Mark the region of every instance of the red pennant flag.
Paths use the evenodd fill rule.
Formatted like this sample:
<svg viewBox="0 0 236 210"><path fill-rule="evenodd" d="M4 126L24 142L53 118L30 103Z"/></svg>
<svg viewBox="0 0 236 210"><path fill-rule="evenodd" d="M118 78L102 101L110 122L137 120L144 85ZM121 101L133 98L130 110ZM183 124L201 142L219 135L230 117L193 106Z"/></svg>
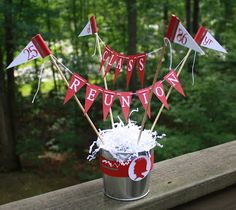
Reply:
<svg viewBox="0 0 236 210"><path fill-rule="evenodd" d="M84 86L87 81L85 80L77 74L75 73L73 73L68 89L64 100L64 104L68 102L73 95L77 92Z"/></svg>
<svg viewBox="0 0 236 210"><path fill-rule="evenodd" d="M136 91L136 93L140 100L144 108L145 110L148 103L148 99L150 94L150 89L149 87L147 88ZM150 119L151 116L150 106L149 104L148 111L148 115Z"/></svg>
<svg viewBox="0 0 236 210"><path fill-rule="evenodd" d="M100 92L100 87L99 87L95 85L89 84L88 86L87 84L86 91L85 106L85 112L87 113L89 109L92 105L99 94Z"/></svg>
<svg viewBox="0 0 236 210"><path fill-rule="evenodd" d="M144 76L146 61L146 53L145 53L138 55L137 60L138 66L138 70L141 84L142 88L144 84Z"/></svg>
<svg viewBox="0 0 236 210"><path fill-rule="evenodd" d="M120 92L119 98L122 109L126 122L126 123L128 122L128 118L130 109L130 106L132 98L132 92Z"/></svg>
<svg viewBox="0 0 236 210"><path fill-rule="evenodd" d="M133 55L129 56L128 55L127 68L127 77L126 84L127 88L128 88L132 74L133 69L135 65L135 56Z"/></svg>
<svg viewBox="0 0 236 210"><path fill-rule="evenodd" d="M91 16L90 18L90 22L89 20L88 22L79 35L79 37L84 36L85 36L97 33L96 21L95 16Z"/></svg>
<svg viewBox="0 0 236 210"><path fill-rule="evenodd" d="M99 69L99 74L100 72L102 67L106 61L112 50L111 49L107 44L106 46L103 53L102 58Z"/></svg>
<svg viewBox="0 0 236 210"><path fill-rule="evenodd" d="M104 90L103 93L102 97L103 103L103 120L105 121L107 117L109 111L116 97L116 93L112 91L108 90Z"/></svg>
<svg viewBox="0 0 236 210"><path fill-rule="evenodd" d="M115 73L114 80L114 84L116 84L117 79L121 69L126 57L124 54L117 54L117 59Z"/></svg>
<svg viewBox="0 0 236 210"><path fill-rule="evenodd" d="M162 81L159 81L154 85L153 90L154 94L155 94L164 106L168 109L169 109L169 108L166 97L162 83Z"/></svg>
<svg viewBox="0 0 236 210"><path fill-rule="evenodd" d="M185 95L179 80L175 71L172 69L165 77L164 75L164 79L179 92L181 95L185 96Z"/></svg>
<svg viewBox="0 0 236 210"><path fill-rule="evenodd" d="M108 63L105 71L104 78L109 71L111 67L116 60L117 56L117 52L116 52L112 50L111 51L111 55Z"/></svg>

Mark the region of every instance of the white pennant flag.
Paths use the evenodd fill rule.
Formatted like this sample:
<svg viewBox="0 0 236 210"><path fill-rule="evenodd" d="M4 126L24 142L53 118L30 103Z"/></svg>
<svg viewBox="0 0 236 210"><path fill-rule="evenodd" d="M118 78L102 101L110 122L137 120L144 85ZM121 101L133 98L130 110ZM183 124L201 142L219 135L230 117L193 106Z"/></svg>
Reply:
<svg viewBox="0 0 236 210"><path fill-rule="evenodd" d="M83 29L81 33L80 32L79 37L84 36L90 35L96 33L97 31L96 25L96 21L95 16L92 16L86 25Z"/></svg>
<svg viewBox="0 0 236 210"><path fill-rule="evenodd" d="M218 51L220 52L227 53L227 52L217 41L208 31L207 29L206 29L202 26L201 26L198 31L195 37L195 41L201 46Z"/></svg>
<svg viewBox="0 0 236 210"><path fill-rule="evenodd" d="M200 53L202 55L206 54L204 52L195 41L184 27L176 16L172 15L166 35L166 38L175 43L176 43Z"/></svg>
<svg viewBox="0 0 236 210"><path fill-rule="evenodd" d="M47 46L40 34L39 34L32 38L32 40L28 44L15 59L11 62L7 68L8 69L16 66L27 62L38 58L43 58L51 54L50 50Z"/></svg>

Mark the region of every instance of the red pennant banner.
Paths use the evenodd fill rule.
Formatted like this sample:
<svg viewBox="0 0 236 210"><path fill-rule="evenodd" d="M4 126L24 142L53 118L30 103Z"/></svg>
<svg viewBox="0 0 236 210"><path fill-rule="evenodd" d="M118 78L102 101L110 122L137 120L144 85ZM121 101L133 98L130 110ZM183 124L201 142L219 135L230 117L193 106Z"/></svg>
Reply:
<svg viewBox="0 0 236 210"><path fill-rule="evenodd" d="M77 92L85 85L87 81L83 78L78 75L79 74L73 73L69 86L69 87L66 94L64 101L64 104L68 102L73 95Z"/></svg>
<svg viewBox="0 0 236 210"><path fill-rule="evenodd" d="M108 63L105 71L104 78L109 71L113 64L116 60L117 56L117 53L115 51L111 51L111 55Z"/></svg>
<svg viewBox="0 0 236 210"><path fill-rule="evenodd" d="M163 86L161 81L159 81L154 85L153 92L158 98L164 106L168 109L169 109L169 105L168 105L166 97Z"/></svg>
<svg viewBox="0 0 236 210"><path fill-rule="evenodd" d="M123 54L117 54L117 59L115 73L114 80L114 84L116 84L117 79L123 64L124 64L124 63L126 56Z"/></svg>
<svg viewBox="0 0 236 210"><path fill-rule="evenodd" d="M141 85L143 88L144 82L144 76L146 61L146 53L144 53L139 55L138 55L137 59L138 69L140 79Z"/></svg>
<svg viewBox="0 0 236 210"><path fill-rule="evenodd" d="M106 61L112 50L111 49L107 44L106 46L103 53L102 58L99 69L99 74L100 72L102 68L102 67Z"/></svg>
<svg viewBox="0 0 236 210"><path fill-rule="evenodd" d="M135 65L135 56L133 55L129 56L128 55L127 68L127 75L126 84L127 88L128 88L132 74L133 69Z"/></svg>
<svg viewBox="0 0 236 210"><path fill-rule="evenodd" d="M175 71L172 69L165 77L164 75L164 79L179 92L181 95L185 96L185 95L179 80Z"/></svg>
<svg viewBox="0 0 236 210"><path fill-rule="evenodd" d="M149 87L147 88L136 91L136 93L140 100L144 108L145 110L148 103L148 99L150 94L150 89ZM148 116L150 119L151 115L150 106L149 104L148 111Z"/></svg>
<svg viewBox="0 0 236 210"><path fill-rule="evenodd" d="M130 106L132 98L132 92L120 92L119 95L120 93L119 98L121 107L127 124L128 121L128 119L130 108Z"/></svg>
<svg viewBox="0 0 236 210"><path fill-rule="evenodd" d="M85 112L87 113L90 108L96 99L100 92L100 87L97 87L99 86L89 84L88 86L87 84L86 91L85 106Z"/></svg>
<svg viewBox="0 0 236 210"><path fill-rule="evenodd" d="M102 97L103 99L102 98L103 102L103 120L105 121L107 117L109 111L116 97L116 93L112 91L108 90L104 90L103 93Z"/></svg>

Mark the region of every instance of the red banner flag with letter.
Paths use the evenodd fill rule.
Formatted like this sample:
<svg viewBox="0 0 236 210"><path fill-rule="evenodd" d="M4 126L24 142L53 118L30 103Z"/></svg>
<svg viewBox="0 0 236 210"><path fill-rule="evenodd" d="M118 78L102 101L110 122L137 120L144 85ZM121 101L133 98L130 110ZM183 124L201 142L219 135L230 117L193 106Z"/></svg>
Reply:
<svg viewBox="0 0 236 210"><path fill-rule="evenodd" d="M103 120L105 121L107 117L109 111L116 97L116 93L112 91L108 90L104 90L103 93L102 97L103 99L102 98L103 102Z"/></svg>
<svg viewBox="0 0 236 210"><path fill-rule="evenodd" d="M168 28L166 35L166 38L175 43L179 44L183 46L191 49L198 52L202 55L206 54L203 51L191 36L181 23L179 19L176 16L172 15Z"/></svg>
<svg viewBox="0 0 236 210"><path fill-rule="evenodd" d="M84 36L91 35L95 33L97 33L96 21L95 16L92 16L82 31L79 35L79 37Z"/></svg>
<svg viewBox="0 0 236 210"><path fill-rule="evenodd" d="M19 65L38 58L43 58L51 54L50 50L43 39L40 34L37 34L36 36L32 38L32 42L31 40L28 44L21 52L11 63L7 68L8 69Z"/></svg>
<svg viewBox="0 0 236 210"><path fill-rule="evenodd" d="M86 91L85 106L85 112L87 113L90 108L96 99L100 92L100 87L96 86L97 85L87 84Z"/></svg>
<svg viewBox="0 0 236 210"><path fill-rule="evenodd" d="M135 65L135 56L133 55L129 56L128 55L127 68L127 75L126 84L127 88L128 88L132 74L133 69Z"/></svg>
<svg viewBox="0 0 236 210"><path fill-rule="evenodd" d="M144 76L146 61L146 53L144 53L137 56L137 58L138 70L140 79L141 85L143 88L144 82Z"/></svg>
<svg viewBox="0 0 236 210"><path fill-rule="evenodd" d="M198 31L194 39L195 39L196 42L201 46L218 51L225 53L227 53L227 52L217 41L208 31L207 29L206 29L202 26L201 26Z"/></svg>
<svg viewBox="0 0 236 210"><path fill-rule="evenodd" d="M155 84L153 88L153 91L154 93L164 106L168 109L169 109L169 105L168 105L166 97L163 86L161 81L159 81L156 83Z"/></svg>
<svg viewBox="0 0 236 210"><path fill-rule="evenodd" d="M126 57L124 54L117 54L117 59L115 73L114 80L114 84L116 84L117 79L121 69Z"/></svg>
<svg viewBox="0 0 236 210"><path fill-rule="evenodd" d="M150 94L150 89L149 87L147 88L136 91L136 93L139 98L141 102L143 107L144 107L145 110L148 103L148 99ZM149 104L148 110L148 114L149 118L151 117L151 113L150 106Z"/></svg>
<svg viewBox="0 0 236 210"><path fill-rule="evenodd" d="M132 92L120 92L119 98L121 106L126 122L126 123L128 122L128 118L130 109L130 106L132 98Z"/></svg>
<svg viewBox="0 0 236 210"><path fill-rule="evenodd" d="M110 54L112 50L111 49L108 45L106 45L103 53L100 65L99 69L99 73L101 71L102 67L106 61Z"/></svg>
<svg viewBox="0 0 236 210"><path fill-rule="evenodd" d="M87 81L85 80L77 74L75 73L73 73L68 89L64 100L64 104L65 104L70 100L72 96L78 92L85 84Z"/></svg>
<svg viewBox="0 0 236 210"><path fill-rule="evenodd" d="M107 73L108 73L113 64L116 60L117 56L117 53L116 52L112 50L111 53L111 55L106 68L104 76L105 77Z"/></svg>
<svg viewBox="0 0 236 210"><path fill-rule="evenodd" d="M172 86L182 95L185 96L185 95L179 80L175 71L172 69L168 74L164 76L164 79Z"/></svg>

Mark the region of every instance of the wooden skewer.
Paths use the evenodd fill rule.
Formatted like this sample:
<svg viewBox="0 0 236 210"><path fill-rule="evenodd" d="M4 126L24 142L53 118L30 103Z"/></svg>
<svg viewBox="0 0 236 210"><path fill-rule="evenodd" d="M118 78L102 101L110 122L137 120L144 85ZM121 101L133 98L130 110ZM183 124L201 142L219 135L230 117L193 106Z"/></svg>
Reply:
<svg viewBox="0 0 236 210"><path fill-rule="evenodd" d="M155 75L153 81L152 86L148 100L148 103L146 107L142 122L140 132L138 138L137 144L139 144L141 137L147 118L148 109L150 105L153 93L153 88L156 82L161 68L161 64L162 64L166 48L166 44L164 43L162 47L161 53L157 66Z"/></svg>
<svg viewBox="0 0 236 210"><path fill-rule="evenodd" d="M161 106L157 115L155 119L151 128L151 132L153 131L160 116L163 110L164 106L164 104L161 105L163 106ZM184 59L177 73L177 76L179 76L183 68L183 67L185 64L187 60L187 59L189 56L192 50L190 49L189 49L185 57L184 58ZM171 86L166 96L166 99L168 99L173 89L173 87Z"/></svg>
<svg viewBox="0 0 236 210"><path fill-rule="evenodd" d="M102 56L101 51L100 42L99 38L98 33L95 33L97 46L100 59L101 62L102 60ZM108 90L107 81L106 82L106 77L104 77L105 73L104 67L102 67L102 75L104 83L104 86L106 90ZM109 110L110 118L112 126L113 129L114 127L114 121L111 107Z"/></svg>
<svg viewBox="0 0 236 210"><path fill-rule="evenodd" d="M94 124L87 113L85 111L81 103L77 97L78 96L74 95L74 98L79 107L83 113L85 117L88 121L94 131L102 143L103 144L105 144L101 136L97 130ZM52 55L49 55L51 60L55 66L59 73L61 77L64 81L69 88L69 84L67 80L61 70L56 61Z"/></svg>

